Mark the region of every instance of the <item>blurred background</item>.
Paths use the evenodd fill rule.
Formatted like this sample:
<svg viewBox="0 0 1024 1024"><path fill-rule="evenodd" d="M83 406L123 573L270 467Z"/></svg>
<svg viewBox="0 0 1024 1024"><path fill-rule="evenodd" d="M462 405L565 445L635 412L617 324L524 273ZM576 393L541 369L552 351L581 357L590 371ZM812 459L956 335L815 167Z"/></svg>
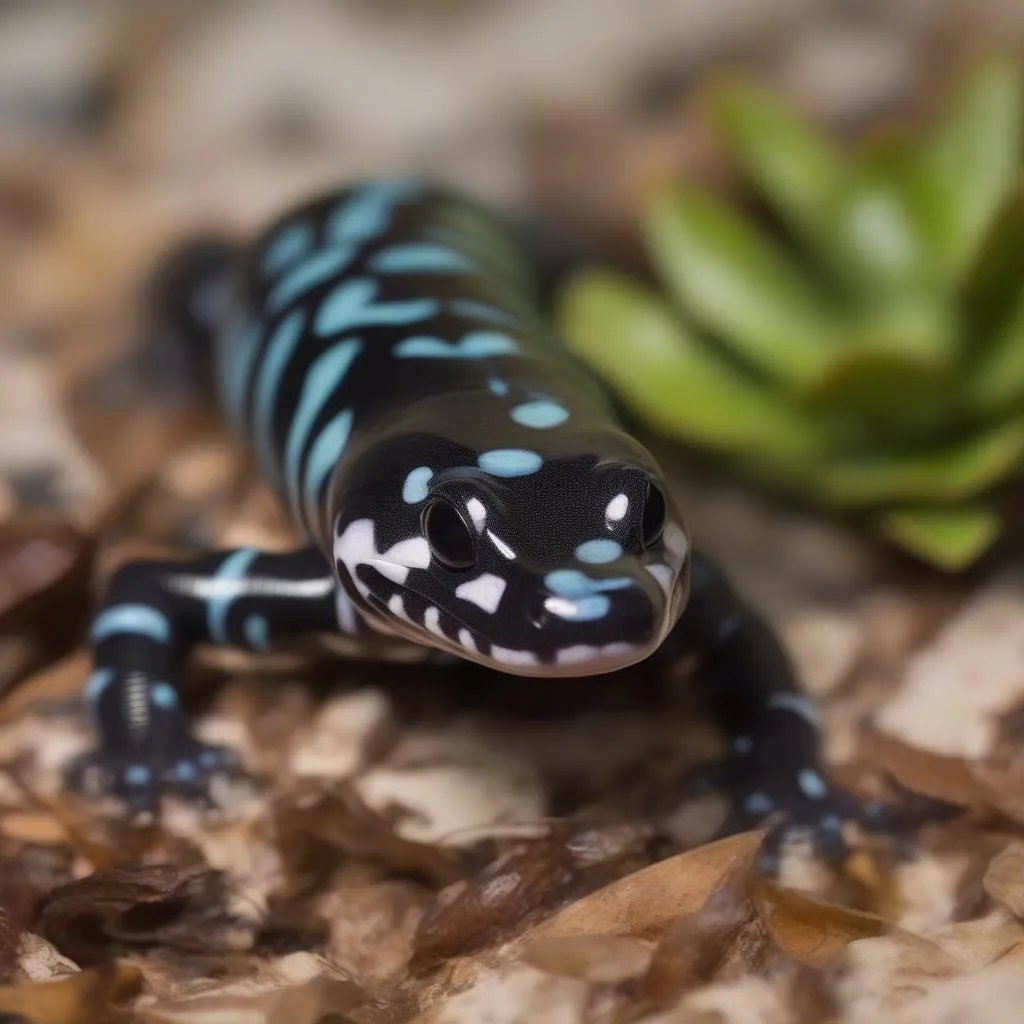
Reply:
<svg viewBox="0 0 1024 1024"><path fill-rule="evenodd" d="M831 895L925 933L988 911L979 880L1014 916L984 956L1024 948L1019 849L998 885L984 875L1009 830L1020 836L1024 779L1024 595L1017 547L1024 440L1023 0L130 0L0 3L0 695L0 861L7 884L0 907L25 927L51 891L70 893L40 933L75 961L158 945L151 983L165 993L235 957L220 976L268 969L211 926L203 895L199 917L136 936L99 882L109 935L75 903L75 886L125 853L116 825L86 814L73 830L31 794L42 793L64 815L63 762L92 742L79 699L90 662L84 640L95 592L116 562L143 553L294 543L287 521L193 389L185 366L145 315L145 285L164 251L198 231L246 235L311 191L366 174L426 174L538 219L588 254L552 311L568 344L606 380L671 474L693 533L781 633L823 721L828 762L865 792L881 793L883 770L936 797L1002 814L1002 834L969 827L931 842L904 871L892 856ZM411 948L458 959L545 908L712 834L656 822L676 846L647 846L651 788L674 814L681 766L716 748L713 731L639 702L631 683L475 690L502 715L453 721L449 704L397 671L332 668L343 690L319 704L294 665L268 683L251 663L218 656L200 665L232 675L200 728L273 782L271 800L218 833L172 818L137 846L152 863L228 866L252 905L284 904L284 924L250 920L242 930L255 950L263 928L282 951L318 949L363 985L402 975ZM636 834L583 842L627 852L584 879L560 846L578 809L596 806ZM477 873L482 896L434 904L436 893ZM865 978L864 990L919 991L924 967L910 980ZM547 728L529 715L568 707L574 697L588 712ZM508 824L541 822L552 831L517 848ZM990 998L982 983L965 1019L982 1019ZM313 843L291 864L278 841ZM660 880L641 901L663 915ZM486 874L513 849L508 875ZM415 931L440 906L433 936ZM97 852L80 838L108 828ZM123 906L151 898L133 884ZM314 934L310 901L330 938ZM178 893L162 875L153 891Z"/></svg>

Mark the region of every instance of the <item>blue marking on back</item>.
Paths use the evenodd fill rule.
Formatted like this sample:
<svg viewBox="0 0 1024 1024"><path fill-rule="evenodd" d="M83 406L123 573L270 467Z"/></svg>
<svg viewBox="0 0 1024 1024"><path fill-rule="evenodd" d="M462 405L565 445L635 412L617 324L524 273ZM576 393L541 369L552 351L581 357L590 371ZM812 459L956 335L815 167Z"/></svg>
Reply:
<svg viewBox="0 0 1024 1024"><path fill-rule="evenodd" d="M305 221L285 225L265 247L262 263L263 272L268 275L276 275L287 266L307 253L314 243L314 233L310 224Z"/></svg>
<svg viewBox="0 0 1024 1024"><path fill-rule="evenodd" d="M439 308L439 303L431 299L397 301L374 304L378 286L376 282L364 277L341 282L321 303L315 320L315 331L321 335L339 333L352 328L373 325L402 325L414 323L435 315Z"/></svg>
<svg viewBox="0 0 1024 1024"><path fill-rule="evenodd" d="M369 261L370 270L381 273L475 273L479 268L463 254L448 247L433 243L415 242L413 243L395 244L374 254Z"/></svg>
<svg viewBox="0 0 1024 1024"><path fill-rule="evenodd" d="M115 673L111 667L96 668L88 678L85 689L85 693L87 700L93 703L97 702L114 679Z"/></svg>
<svg viewBox="0 0 1024 1024"><path fill-rule="evenodd" d="M614 561L622 555L623 549L617 541L605 538L589 540L581 544L576 548L575 555L578 560L591 564L604 564Z"/></svg>
<svg viewBox="0 0 1024 1024"><path fill-rule="evenodd" d="M773 809L774 804L772 800L767 794L760 792L755 792L746 797L743 804L744 810L753 815L761 815L769 813Z"/></svg>
<svg viewBox="0 0 1024 1024"><path fill-rule="evenodd" d="M178 781L186 782L195 780L197 774L195 766L190 762L186 760L178 761L175 767L175 774Z"/></svg>
<svg viewBox="0 0 1024 1024"><path fill-rule="evenodd" d="M210 581L213 586L213 593L207 598L207 623L208 633L212 641L219 644L227 644L226 622L229 609L238 595L240 588L231 585L243 579L251 564L259 555L258 550L251 548L242 548L231 553L223 560Z"/></svg>
<svg viewBox="0 0 1024 1024"><path fill-rule="evenodd" d="M449 309L457 315L469 318L481 319L502 326L513 328L519 326L519 320L511 313L489 304L470 299L454 299L449 304Z"/></svg>
<svg viewBox="0 0 1024 1024"><path fill-rule="evenodd" d="M402 492L403 500L410 505L423 501L427 496L429 482L433 475L433 470L428 467L417 467L409 472L404 482Z"/></svg>
<svg viewBox="0 0 1024 1024"><path fill-rule="evenodd" d="M536 400L516 406L510 413L512 420L524 426L536 429L549 429L559 426L569 417L569 411L557 403L549 400Z"/></svg>
<svg viewBox="0 0 1024 1024"><path fill-rule="evenodd" d="M300 485L301 458L306 446L309 432L328 399L344 379L352 363L361 350L364 342L357 339L350 339L336 344L318 357L307 372L296 410L290 425L285 451L284 466L284 478L293 503L297 504Z"/></svg>
<svg viewBox="0 0 1024 1024"><path fill-rule="evenodd" d="M130 765L125 771L125 781L133 785L142 785L148 783L151 777L151 771L146 765Z"/></svg>
<svg viewBox="0 0 1024 1024"><path fill-rule="evenodd" d="M371 182L356 190L354 194L346 198L327 219L326 233L329 238L338 241L360 241L382 235L387 231L395 204L413 198L422 192L422 186L415 182L401 180Z"/></svg>
<svg viewBox="0 0 1024 1024"><path fill-rule="evenodd" d="M253 411L253 432L258 439L257 446L261 467L268 474L274 469L273 448L273 433L275 408L279 385L289 362L302 335L306 319L304 311L296 308L280 323L269 340L258 370Z"/></svg>
<svg viewBox="0 0 1024 1024"><path fill-rule="evenodd" d="M810 768L802 768L798 774L798 786L805 795L812 799L823 799L827 794L828 790L825 782L819 773Z"/></svg>
<svg viewBox="0 0 1024 1024"><path fill-rule="evenodd" d="M321 490L327 477L336 465L347 443L352 424L353 415L351 410L344 410L335 416L321 431L312 446L305 470L305 483L304 492L307 510L307 523L313 522L319 515L317 504Z"/></svg>
<svg viewBox="0 0 1024 1024"><path fill-rule="evenodd" d="M477 461L479 467L489 474L504 477L516 477L529 475L538 471L543 464L544 460L538 453L521 449L496 449L487 452L481 453Z"/></svg>
<svg viewBox="0 0 1024 1024"><path fill-rule="evenodd" d="M479 331L466 334L458 342L449 342L438 338L426 336L407 338L394 347L394 355L398 358L442 358L481 359L503 355L515 354L519 351L515 342L506 335L495 332Z"/></svg>
<svg viewBox="0 0 1024 1024"><path fill-rule="evenodd" d="M499 378L492 377L487 379L487 385L492 394L499 396L503 396L508 394L509 386L507 382Z"/></svg>
<svg viewBox="0 0 1024 1024"><path fill-rule="evenodd" d="M134 603L117 605L106 609L94 620L91 630L91 641L96 644L112 635L120 633L132 633L146 636L158 643L169 643L171 635L170 623L164 614L153 607L143 604Z"/></svg>
<svg viewBox="0 0 1024 1024"><path fill-rule="evenodd" d="M262 327L258 324L253 324L242 330L241 338L234 340L227 338L222 342L221 353L221 385L227 410L237 423L242 423L246 396L252 370L262 335Z"/></svg>
<svg viewBox="0 0 1024 1024"><path fill-rule="evenodd" d="M149 692L150 699L155 706L166 709L178 706L178 698L173 686L165 681L160 681L151 685Z"/></svg>
<svg viewBox="0 0 1024 1024"><path fill-rule="evenodd" d="M267 619L260 615L251 615L243 622L243 631L247 644L252 648L261 652L267 652L269 648L269 627Z"/></svg>
<svg viewBox="0 0 1024 1024"><path fill-rule="evenodd" d="M268 311L277 312L305 293L328 281L342 271L352 260L356 249L352 246L340 246L335 248L321 250L304 259L272 288L267 297L266 304Z"/></svg>

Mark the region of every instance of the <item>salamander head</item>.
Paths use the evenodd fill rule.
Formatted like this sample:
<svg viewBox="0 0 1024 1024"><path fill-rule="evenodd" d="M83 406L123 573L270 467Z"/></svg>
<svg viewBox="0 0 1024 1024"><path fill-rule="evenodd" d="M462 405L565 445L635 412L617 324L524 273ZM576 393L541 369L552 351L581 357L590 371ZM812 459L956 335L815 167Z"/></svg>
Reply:
<svg viewBox="0 0 1024 1024"><path fill-rule="evenodd" d="M526 675L585 675L614 670L644 659L658 647L682 611L689 587L688 541L682 524L650 455L625 437L614 457L562 454L544 458L534 452L511 448L470 454L434 439L406 442L391 453L404 462L397 494L394 474L383 475L384 458L349 477L334 524L334 556L340 581L369 622L382 630L510 673Z"/></svg>

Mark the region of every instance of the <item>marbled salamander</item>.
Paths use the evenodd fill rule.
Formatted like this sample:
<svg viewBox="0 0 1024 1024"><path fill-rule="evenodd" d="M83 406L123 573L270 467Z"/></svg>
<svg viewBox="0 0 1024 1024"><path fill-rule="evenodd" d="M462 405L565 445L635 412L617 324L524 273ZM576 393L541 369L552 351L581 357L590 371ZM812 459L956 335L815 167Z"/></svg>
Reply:
<svg viewBox="0 0 1024 1024"><path fill-rule="evenodd" d="M788 827L809 827L820 844L839 844L843 819L882 820L884 813L830 787L819 765L819 733L809 703L796 693L788 661L767 627L741 604L717 569L695 552L653 457L617 423L603 392L562 348L543 317L530 264L499 217L451 193L409 181L366 182L306 204L274 224L225 279L221 304L215 286L194 293L196 331L208 320L223 410L251 444L258 462L312 545L295 553L273 554L247 548L213 553L189 562L136 562L117 570L91 629L96 664L86 687L102 742L74 767L77 783L108 788L137 809L154 810L162 789L200 796L233 757L190 736L174 686L184 655L198 642L266 651L312 635L346 654L392 657L447 652L505 673L554 677L607 673L650 657L697 653L709 703L731 736L731 755L717 776L736 798L727 829L740 828L779 811Z"/></svg>

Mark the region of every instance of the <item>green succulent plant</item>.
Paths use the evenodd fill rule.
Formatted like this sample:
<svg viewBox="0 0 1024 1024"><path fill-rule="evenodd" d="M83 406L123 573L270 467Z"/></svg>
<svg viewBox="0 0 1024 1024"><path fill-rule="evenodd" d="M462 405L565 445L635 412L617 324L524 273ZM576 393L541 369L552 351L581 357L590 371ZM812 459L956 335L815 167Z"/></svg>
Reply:
<svg viewBox="0 0 1024 1024"><path fill-rule="evenodd" d="M890 542L947 571L971 565L998 538L1003 526L995 494L1024 469L1024 182L1021 159L1024 95L1020 66L1012 59L989 58L974 66L957 86L941 116L917 137L879 136L846 153L767 92L735 79L711 88L709 109L726 151L769 209L770 217L750 217L715 194L682 183L654 189L645 204L642 229L651 263L665 293L612 271L587 269L570 280L559 301L559 320L569 346L604 378L642 421L663 435L718 452L733 470L827 508L864 515Z"/></svg>

